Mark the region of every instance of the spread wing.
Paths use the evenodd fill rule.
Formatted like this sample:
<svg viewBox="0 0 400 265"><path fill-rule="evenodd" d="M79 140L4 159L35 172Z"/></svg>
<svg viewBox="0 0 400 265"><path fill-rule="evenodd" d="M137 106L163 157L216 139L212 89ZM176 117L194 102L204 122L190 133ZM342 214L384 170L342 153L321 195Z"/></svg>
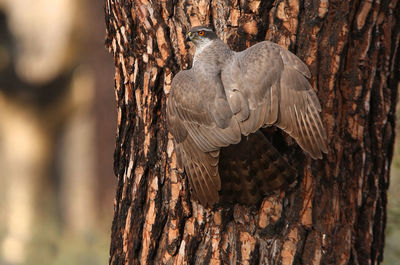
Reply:
<svg viewBox="0 0 400 265"><path fill-rule="evenodd" d="M245 135L257 131L260 127L274 125L282 129L295 139L302 148L314 158L322 158L322 152L327 152L326 135L320 116L321 107L318 99L308 80L311 75L306 65L296 56L289 51L272 42L264 41L236 54L231 63L226 65L222 71L221 77L229 103L235 116L239 121L241 132Z"/></svg>
<svg viewBox="0 0 400 265"><path fill-rule="evenodd" d="M216 203L219 199L218 192L221 187L220 179L218 168L219 152L220 148L232 144L238 143L241 138L240 128L235 118L223 93L223 89L221 81L219 77L203 79L196 76L192 69L180 72L175 76L171 85L171 91L167 101L167 125L174 138L175 148L179 166L184 167L195 194L203 205Z"/></svg>

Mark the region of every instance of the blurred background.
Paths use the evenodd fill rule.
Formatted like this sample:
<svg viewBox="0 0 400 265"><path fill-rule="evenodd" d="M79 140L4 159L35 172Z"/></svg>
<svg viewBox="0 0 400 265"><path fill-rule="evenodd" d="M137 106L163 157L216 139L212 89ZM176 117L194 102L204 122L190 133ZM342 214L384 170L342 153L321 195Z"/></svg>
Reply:
<svg viewBox="0 0 400 265"><path fill-rule="evenodd" d="M104 21L103 1L93 0L0 0L0 265L95 265L108 263L109 244L116 182L112 169L115 138L116 114L114 101L113 60L104 47L105 26ZM387 233L384 264L400 264L400 174L400 148L397 142L395 157L393 161L389 199Z"/></svg>
<svg viewBox="0 0 400 265"><path fill-rule="evenodd" d="M397 115L396 132L396 137L395 144L394 155L391 168L391 176L389 189L388 194L388 201L387 214L388 214L386 230L386 237L384 253L384 258L383 265L400 265L400 106L397 102L396 117ZM400 84L398 88L400 90Z"/></svg>
<svg viewBox="0 0 400 265"><path fill-rule="evenodd" d="M105 28L103 2L94 0L0 0L0 265L43 265L63 264L86 265L107 264L116 180L112 170L115 139L116 115L113 76L114 70L112 57L104 47Z"/></svg>

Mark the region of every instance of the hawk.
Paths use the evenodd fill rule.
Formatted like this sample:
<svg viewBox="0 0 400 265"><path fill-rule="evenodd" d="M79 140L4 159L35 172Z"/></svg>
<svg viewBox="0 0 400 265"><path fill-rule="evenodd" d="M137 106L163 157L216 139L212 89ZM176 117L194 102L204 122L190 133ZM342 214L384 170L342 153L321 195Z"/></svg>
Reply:
<svg viewBox="0 0 400 265"><path fill-rule="evenodd" d="M322 153L327 153L326 134L320 117L321 107L315 92L307 79L311 76L309 69L297 56L277 44L267 41L260 42L241 52L232 51L210 28L200 26L191 29L185 38L196 46L192 69L180 71L173 79L167 103L167 125L173 137L178 166L185 169L191 188L201 204L211 206L220 201L221 196L230 201L248 204L256 202L267 193L286 186L292 182L296 172L272 145L259 128L275 126L281 129L294 138L300 147L314 159L322 158Z"/></svg>

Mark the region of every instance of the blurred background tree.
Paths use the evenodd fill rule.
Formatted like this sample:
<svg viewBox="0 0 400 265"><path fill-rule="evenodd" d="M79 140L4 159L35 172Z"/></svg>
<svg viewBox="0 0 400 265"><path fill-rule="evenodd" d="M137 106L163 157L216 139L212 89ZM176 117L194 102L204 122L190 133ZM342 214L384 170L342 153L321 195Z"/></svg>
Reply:
<svg viewBox="0 0 400 265"><path fill-rule="evenodd" d="M0 264L105 264L108 258L109 237L115 181L112 170L116 113L114 102L112 62L104 47L104 20L103 3L93 0L82 1L76 0L42 0L38 1L18 0L0 0Z"/></svg>
<svg viewBox="0 0 400 265"><path fill-rule="evenodd" d="M396 115L397 119L396 130L397 136L395 142L394 154L391 169L391 176L389 189L388 194L388 217L386 231L386 241L384 253L383 265L391 265L400 264L400 144L399 140L400 124L399 126L400 118L400 111L399 104L397 104Z"/></svg>

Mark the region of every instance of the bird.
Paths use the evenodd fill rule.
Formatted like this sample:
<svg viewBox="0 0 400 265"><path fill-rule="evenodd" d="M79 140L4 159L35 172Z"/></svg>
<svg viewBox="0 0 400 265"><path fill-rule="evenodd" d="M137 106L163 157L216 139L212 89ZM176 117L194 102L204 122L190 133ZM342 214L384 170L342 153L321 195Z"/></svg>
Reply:
<svg viewBox="0 0 400 265"><path fill-rule="evenodd" d="M202 205L210 207L223 201L246 204L254 204L270 192L281 189L291 184L296 175L296 171L290 164L274 147L260 129L273 126L281 129L293 138L306 154L315 159L321 159L328 152L326 132L320 116L321 108L318 97L307 79L312 76L305 63L294 54L277 44L269 41L262 41L240 52L232 51L211 28L204 26L197 26L190 29L186 36L186 42L195 44L195 52L191 69L180 70L173 78L166 105L166 117L167 127L172 136L177 159L177 165L186 172L193 195Z"/></svg>

